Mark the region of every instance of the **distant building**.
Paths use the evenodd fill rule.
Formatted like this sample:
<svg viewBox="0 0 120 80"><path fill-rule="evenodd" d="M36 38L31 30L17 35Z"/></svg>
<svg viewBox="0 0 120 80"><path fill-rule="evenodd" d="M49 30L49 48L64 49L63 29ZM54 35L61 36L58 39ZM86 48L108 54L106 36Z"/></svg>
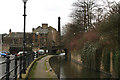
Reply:
<svg viewBox="0 0 120 80"><path fill-rule="evenodd" d="M3 37L3 50L5 51L9 51L14 54L18 52L23 50L23 32L11 32L11 31L10 29L9 34L7 34L7 35ZM27 49L32 47L32 34L30 33L26 33L26 47Z"/></svg>
<svg viewBox="0 0 120 80"><path fill-rule="evenodd" d="M40 49L50 50L49 51L49 52L52 51L52 47L57 46L58 44L58 39L57 41L58 37L58 33L56 29L50 26L48 28L48 24L44 23L43 25L42 23L42 27L38 26L37 28L33 28L32 31L33 32L26 32L26 50L31 50L36 51ZM10 34L5 35L3 38L2 50L6 51L10 51L13 55L14 54L18 52L23 50L23 32L12 32L10 28L9 33Z"/></svg>
<svg viewBox="0 0 120 80"><path fill-rule="evenodd" d="M0 51L3 51L3 37L8 34L0 34Z"/></svg>
<svg viewBox="0 0 120 80"><path fill-rule="evenodd" d="M57 38L58 40L57 36L58 38L58 33L56 29L50 26L48 28L48 24L44 23L43 25L42 23L42 27L38 26L37 28L33 28L32 30L33 36L33 50L36 51L42 48L43 49L48 49L49 51L52 50L52 46L57 46L58 44Z"/></svg>

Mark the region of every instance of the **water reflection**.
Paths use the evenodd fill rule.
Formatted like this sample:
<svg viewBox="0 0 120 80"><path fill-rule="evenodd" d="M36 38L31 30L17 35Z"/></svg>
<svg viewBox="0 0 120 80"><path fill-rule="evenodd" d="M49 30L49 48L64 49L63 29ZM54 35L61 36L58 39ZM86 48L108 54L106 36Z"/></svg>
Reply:
<svg viewBox="0 0 120 80"><path fill-rule="evenodd" d="M104 74L99 72L95 72L95 71L84 68L82 65L78 64L75 62L67 59L66 61L65 56L55 56L50 59L50 64L55 72L61 80L72 79L78 79L82 78L80 79L85 78L98 78L96 79L101 78L109 78L110 76Z"/></svg>

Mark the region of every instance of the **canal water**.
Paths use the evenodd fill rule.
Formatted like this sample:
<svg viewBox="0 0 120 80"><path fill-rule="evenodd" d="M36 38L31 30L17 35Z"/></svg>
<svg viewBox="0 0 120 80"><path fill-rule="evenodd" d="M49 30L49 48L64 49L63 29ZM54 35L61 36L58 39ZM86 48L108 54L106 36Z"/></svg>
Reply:
<svg viewBox="0 0 120 80"><path fill-rule="evenodd" d="M99 78L104 79L102 78L106 79L104 78L110 78L110 76L106 75L106 74L94 71L83 67L83 65L81 65L71 60L67 59L65 59L65 56L55 56L50 59L50 64L56 74L57 74L58 78L60 78L60 80L64 80L71 79L75 80L76 79L101 79Z"/></svg>

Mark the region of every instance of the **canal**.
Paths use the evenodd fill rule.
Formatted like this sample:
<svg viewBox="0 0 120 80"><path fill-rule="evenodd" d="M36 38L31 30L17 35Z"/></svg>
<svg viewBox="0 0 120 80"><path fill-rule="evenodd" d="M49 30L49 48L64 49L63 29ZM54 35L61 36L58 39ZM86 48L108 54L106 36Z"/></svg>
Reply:
<svg viewBox="0 0 120 80"><path fill-rule="evenodd" d="M65 56L55 56L50 59L50 64L54 71L60 79L60 80L75 79L81 79L79 78L84 79L89 79L87 78L92 79L94 79L92 78L97 79L109 78L111 77L103 73L94 71L86 68L84 67L83 66L83 65L77 63L71 60L67 59L65 59Z"/></svg>

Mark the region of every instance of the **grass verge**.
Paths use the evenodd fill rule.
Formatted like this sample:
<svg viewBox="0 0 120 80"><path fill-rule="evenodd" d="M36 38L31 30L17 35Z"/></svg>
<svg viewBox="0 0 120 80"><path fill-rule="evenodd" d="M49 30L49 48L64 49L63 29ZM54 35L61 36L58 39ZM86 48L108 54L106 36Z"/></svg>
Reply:
<svg viewBox="0 0 120 80"><path fill-rule="evenodd" d="M29 78L34 78L34 72L38 63L39 62L35 62L29 74Z"/></svg>

